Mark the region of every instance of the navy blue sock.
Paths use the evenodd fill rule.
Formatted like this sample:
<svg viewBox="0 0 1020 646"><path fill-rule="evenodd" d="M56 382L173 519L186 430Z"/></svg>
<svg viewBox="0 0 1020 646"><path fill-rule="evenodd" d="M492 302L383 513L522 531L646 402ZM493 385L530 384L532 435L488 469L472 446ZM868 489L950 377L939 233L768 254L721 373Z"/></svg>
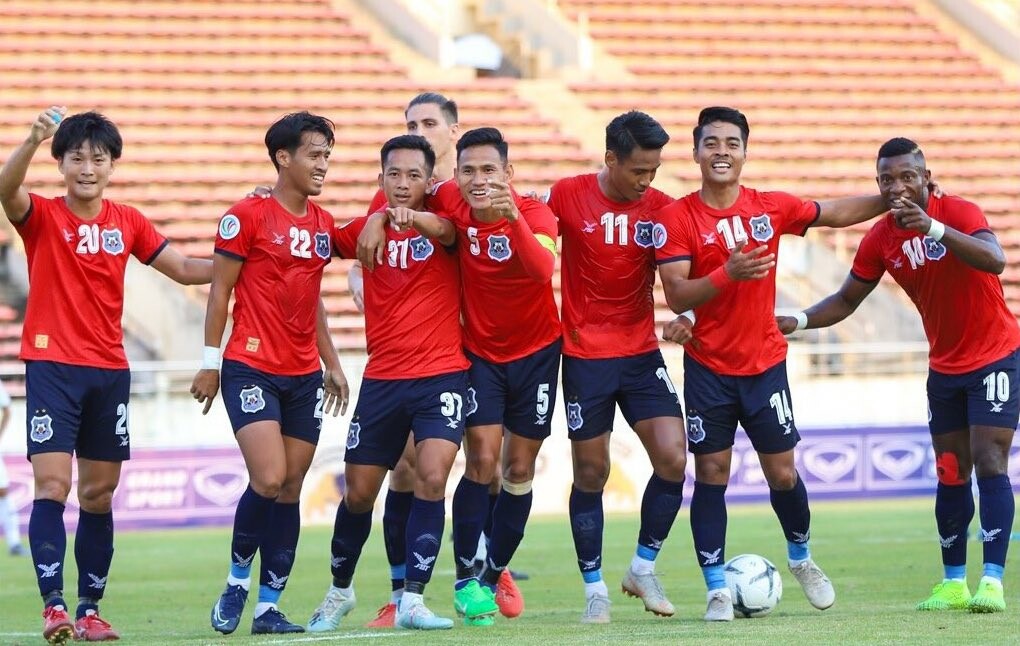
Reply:
<svg viewBox="0 0 1020 646"><path fill-rule="evenodd" d="M294 563L300 531L300 503L285 503L275 502L271 514L271 525L266 529L260 549L262 555L260 565L260 580L259 601L276 603L285 587Z"/></svg>
<svg viewBox="0 0 1020 646"><path fill-rule="evenodd" d="M409 519L414 498L413 492L400 492L389 489L385 499L382 524L384 541L387 557L391 570L391 584L394 591L402 589L404 585L404 577L407 547L406 539ZM399 573L401 576L393 576Z"/></svg>
<svg viewBox="0 0 1020 646"><path fill-rule="evenodd" d="M965 483L958 485L946 485L941 482L937 484L935 503L935 516L941 547L941 552L945 578L965 579L968 528L974 516L975 506L969 478Z"/></svg>
<svg viewBox="0 0 1020 646"><path fill-rule="evenodd" d="M61 605L66 606L62 598L63 582L63 569L66 550L66 531L63 519L64 505L56 501L47 499L36 499L33 504L28 529L29 542L40 594L46 601L46 606Z"/></svg>
<svg viewBox="0 0 1020 646"><path fill-rule="evenodd" d="M484 526L483 531L486 537L491 537L493 524L493 515L499 496L499 494L488 493L488 509Z"/></svg>
<svg viewBox="0 0 1020 646"><path fill-rule="evenodd" d="M103 597L114 551L113 538L113 519L112 512L95 514L79 509L79 519L75 539L74 550L78 573L78 590L79 602L76 618L84 617L86 610L98 611L98 601Z"/></svg>
<svg viewBox="0 0 1020 646"><path fill-rule="evenodd" d="M604 525L603 492L585 492L572 487L569 499L569 514L577 562L585 583L594 583L601 580L601 565Z"/></svg>
<svg viewBox="0 0 1020 646"><path fill-rule="evenodd" d="M462 477L453 496L452 508L453 518L453 539L456 573L455 578L459 581L475 577L473 565L480 535L485 524L488 507L488 484L478 483Z"/></svg>
<svg viewBox="0 0 1020 646"><path fill-rule="evenodd" d="M683 481L676 482L663 479L653 473L646 486L643 496L641 508L641 524L639 529L637 554L642 558L654 561L673 524L681 506L683 497Z"/></svg>
<svg viewBox="0 0 1020 646"><path fill-rule="evenodd" d="M264 497L258 494L249 486L241 496L236 506L231 545L231 565L230 572L233 577L239 579L249 579L253 559L261 543L265 532L271 520L274 503L273 499Z"/></svg>
<svg viewBox="0 0 1020 646"><path fill-rule="evenodd" d="M1015 502L1008 475L998 475L986 478L978 477L977 481L979 493L980 513L982 532L980 537L983 542L983 560L986 565L998 566L999 569L991 568L1001 577L1001 570L1005 565L1015 512Z"/></svg>
<svg viewBox="0 0 1020 646"><path fill-rule="evenodd" d="M502 570L508 566L523 537L533 501L533 492L529 491L522 495L514 495L504 489L500 493L493 516L493 534L490 538L487 562L482 575L482 583L494 587Z"/></svg>
<svg viewBox="0 0 1020 646"><path fill-rule="evenodd" d="M796 483L792 489L783 491L770 488L770 501L780 523L787 541L788 558L795 560L801 560L809 558L808 542L810 538L810 511L807 491L802 479L798 474Z"/></svg>
<svg viewBox="0 0 1020 646"><path fill-rule="evenodd" d="M699 565L703 568L723 565L725 561L725 545L728 516L725 500L726 485L714 485L696 481L690 505L690 521L694 546Z"/></svg>
<svg viewBox="0 0 1020 646"><path fill-rule="evenodd" d="M333 576L333 585L340 588L346 588L350 586L358 560L371 531L372 512L354 513L347 508L345 501L341 501L337 511L331 545L331 569Z"/></svg>
<svg viewBox="0 0 1020 646"><path fill-rule="evenodd" d="M407 564L405 588L407 592L421 594L431 577L439 551L445 522L445 500L429 501L414 497L408 521L406 538L407 550L405 560Z"/></svg>

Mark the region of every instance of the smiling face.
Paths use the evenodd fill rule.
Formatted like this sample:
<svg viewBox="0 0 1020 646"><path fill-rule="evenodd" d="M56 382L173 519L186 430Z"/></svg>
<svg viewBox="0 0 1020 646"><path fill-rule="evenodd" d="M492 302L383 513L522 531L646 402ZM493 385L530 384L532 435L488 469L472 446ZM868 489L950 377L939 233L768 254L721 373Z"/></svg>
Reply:
<svg viewBox="0 0 1020 646"><path fill-rule="evenodd" d="M928 190L927 186L930 180L930 172L926 169L923 157L912 153L878 159L876 180L886 207L890 209L903 206L902 199L907 199L924 209L928 201Z"/></svg>
<svg viewBox="0 0 1020 646"><path fill-rule="evenodd" d="M489 179L498 182L509 183L513 175L513 167L508 163L504 163L497 148L491 145L479 145L466 148L459 154L456 173L456 178L462 196L472 209L481 210L491 206L488 183Z"/></svg>
<svg viewBox="0 0 1020 646"><path fill-rule="evenodd" d="M292 155L286 148L277 151L277 161L280 167L280 173L286 176L289 183L302 194L309 196L316 196L321 194L326 174L328 170L331 147L323 134L315 131L302 132L300 144Z"/></svg>
<svg viewBox="0 0 1020 646"><path fill-rule="evenodd" d="M694 153L694 160L699 164L703 182L707 184L727 185L739 183L740 176L746 157L746 143L743 139L740 127L735 124L720 121L716 121L702 126L700 139Z"/></svg>
<svg viewBox="0 0 1020 646"><path fill-rule="evenodd" d="M433 182L426 170L427 166L425 155L421 150L397 148L389 152L382 172L379 176L380 187L384 190L389 206L402 206L419 211L423 207L426 194Z"/></svg>
<svg viewBox="0 0 1020 646"><path fill-rule="evenodd" d="M63 176L69 197L77 201L86 202L100 199L113 171L114 161L108 150L101 148L94 148L89 140L85 140L78 148L66 152L58 161L58 169Z"/></svg>

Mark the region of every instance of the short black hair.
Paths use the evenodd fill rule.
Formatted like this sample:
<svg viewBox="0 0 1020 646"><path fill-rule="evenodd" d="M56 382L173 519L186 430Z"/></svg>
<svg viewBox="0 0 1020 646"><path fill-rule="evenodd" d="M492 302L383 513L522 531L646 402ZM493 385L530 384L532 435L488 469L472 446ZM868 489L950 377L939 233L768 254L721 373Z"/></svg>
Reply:
<svg viewBox="0 0 1020 646"><path fill-rule="evenodd" d="M389 153L394 150L419 150L424 154L426 178L431 177L434 167L436 158L434 151L428 142L424 137L416 135L401 135L390 139L382 146L380 155L382 170L385 172L387 160Z"/></svg>
<svg viewBox="0 0 1020 646"><path fill-rule="evenodd" d="M115 124L102 114L94 111L89 111L70 116L62 120L52 140L51 147L51 153L54 159L60 160L69 150L78 150L87 140L93 149L105 150L113 160L119 159L122 153L123 143L120 133Z"/></svg>
<svg viewBox="0 0 1020 646"><path fill-rule="evenodd" d="M703 108L698 117L697 125L693 130L693 137L694 149L698 148L703 130L704 126L716 122L720 122L729 123L735 125L740 129L745 148L749 140L749 125L745 115L738 110L733 108L718 106Z"/></svg>
<svg viewBox="0 0 1020 646"><path fill-rule="evenodd" d="M669 135L657 121L646 113L635 110L631 110L614 118L606 127L606 150L613 152L620 161L624 160L632 154L635 148L639 148L647 150L660 150L669 142Z"/></svg>
<svg viewBox="0 0 1020 646"><path fill-rule="evenodd" d="M504 139L502 134L498 129L491 127L483 127L467 131L457 141L456 148L458 159L464 150L471 147L488 145L495 147L499 154L501 160L505 165L508 161L508 144Z"/></svg>
<svg viewBox="0 0 1020 646"><path fill-rule="evenodd" d="M901 137L896 137L885 142L880 148L878 152L878 160L885 158L895 157L903 155L915 155L920 158L922 165L925 163L924 155L919 145L915 142L909 139Z"/></svg>
<svg viewBox="0 0 1020 646"><path fill-rule="evenodd" d="M433 92L424 92L416 96L409 102L405 111L405 118L411 107L422 104L434 104L438 106L448 125L452 125L458 122L458 109L456 103L452 100L439 93Z"/></svg>
<svg viewBox="0 0 1020 646"><path fill-rule="evenodd" d="M287 114L270 126L265 137L265 143L271 160L276 170L279 171L279 164L276 159L276 152L283 148L293 155L300 145L303 133L308 132L315 132L323 135L331 148L334 143L334 123L327 118L304 111Z"/></svg>

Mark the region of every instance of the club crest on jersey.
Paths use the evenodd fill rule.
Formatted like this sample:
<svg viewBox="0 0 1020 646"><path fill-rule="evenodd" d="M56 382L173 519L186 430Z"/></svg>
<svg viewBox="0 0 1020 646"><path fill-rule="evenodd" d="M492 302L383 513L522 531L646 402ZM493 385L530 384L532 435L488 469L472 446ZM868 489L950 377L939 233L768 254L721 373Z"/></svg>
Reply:
<svg viewBox="0 0 1020 646"><path fill-rule="evenodd" d="M102 241L102 247L104 251L112 255L118 255L124 253L124 245L122 233L119 229L112 229L101 231Z"/></svg>
<svg viewBox="0 0 1020 646"><path fill-rule="evenodd" d="M653 242L653 224L649 221L642 221L638 220L635 224L634 242L641 248L648 248L652 246Z"/></svg>
<svg viewBox="0 0 1020 646"><path fill-rule="evenodd" d="M749 223L752 238L759 242L767 242L773 237L774 233L769 214L762 214L749 219Z"/></svg>
<svg viewBox="0 0 1020 646"><path fill-rule="evenodd" d="M652 228L652 235L651 233L652 244L655 249L660 249L666 244L668 237L666 227L660 223L655 223Z"/></svg>
<svg viewBox="0 0 1020 646"><path fill-rule="evenodd" d="M234 238L239 234L241 227L239 219L234 215L229 213L222 217L218 227L218 231L221 238L225 240L230 240Z"/></svg>
<svg viewBox="0 0 1020 646"><path fill-rule="evenodd" d="M33 442L42 443L52 438L54 433L52 426L52 418L47 414L33 416L30 421L30 436Z"/></svg>
<svg viewBox="0 0 1020 646"><path fill-rule="evenodd" d="M703 424L703 420L699 416L693 415L689 415L687 418L687 437L690 442L696 444L702 442L705 438L706 435Z"/></svg>
<svg viewBox="0 0 1020 646"><path fill-rule="evenodd" d="M511 255L510 241L507 235L490 235L488 238L488 254L490 258L498 262L504 262L508 260Z"/></svg>
<svg viewBox="0 0 1020 646"><path fill-rule="evenodd" d="M925 251L925 255L928 260L937 261L944 257L947 251L945 246L940 242L935 240L929 236L924 236L923 241Z"/></svg>
<svg viewBox="0 0 1020 646"><path fill-rule="evenodd" d="M315 252L318 257L324 260L328 259L330 255L330 236L328 232L315 233Z"/></svg>
<svg viewBox="0 0 1020 646"><path fill-rule="evenodd" d="M360 430L361 432L360 422L356 421L352 421L349 427L346 443L346 449L349 450L355 449L360 443Z"/></svg>
<svg viewBox="0 0 1020 646"><path fill-rule="evenodd" d="M419 262L427 260L434 253L434 247L431 241L427 238L423 236L418 236L410 240L411 251L412 259Z"/></svg>
<svg viewBox="0 0 1020 646"><path fill-rule="evenodd" d="M478 409L476 394L476 391L474 387L468 387L467 392L467 403L465 417L468 417L474 414Z"/></svg>
<svg viewBox="0 0 1020 646"><path fill-rule="evenodd" d="M265 401L263 395L263 390L258 386L251 386L240 391L241 409L243 413L255 413L265 409Z"/></svg>
<svg viewBox="0 0 1020 646"><path fill-rule="evenodd" d="M574 402L569 402L567 405L567 426L570 431L577 431L582 427L583 423L582 411L580 403Z"/></svg>

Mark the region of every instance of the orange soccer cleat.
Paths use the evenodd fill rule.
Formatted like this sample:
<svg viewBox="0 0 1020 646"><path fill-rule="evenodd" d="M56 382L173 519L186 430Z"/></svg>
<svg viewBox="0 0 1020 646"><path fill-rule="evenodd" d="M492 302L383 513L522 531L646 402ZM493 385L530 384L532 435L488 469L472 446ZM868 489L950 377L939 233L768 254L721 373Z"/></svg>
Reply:
<svg viewBox="0 0 1020 646"><path fill-rule="evenodd" d="M508 568L501 573L498 581L495 598L501 614L507 618L515 618L521 615L524 610L524 601L523 596L515 582Z"/></svg>
<svg viewBox="0 0 1020 646"><path fill-rule="evenodd" d="M397 605L391 602L379 608L377 616L372 620L364 625L368 628L395 628L395 619L397 611Z"/></svg>

